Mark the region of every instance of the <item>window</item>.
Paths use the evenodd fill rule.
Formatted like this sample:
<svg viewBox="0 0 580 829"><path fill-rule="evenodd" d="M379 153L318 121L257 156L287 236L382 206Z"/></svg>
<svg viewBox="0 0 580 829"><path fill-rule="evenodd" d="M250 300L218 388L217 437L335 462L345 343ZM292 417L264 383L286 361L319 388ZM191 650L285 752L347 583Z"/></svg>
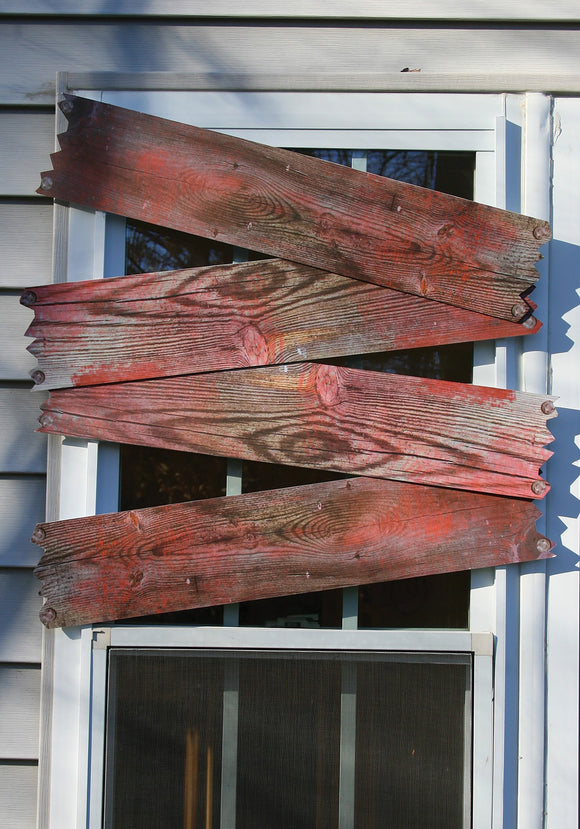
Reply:
<svg viewBox="0 0 580 829"><path fill-rule="evenodd" d="M56 631L53 732L76 747L76 765L53 770L52 824L60 828L78 825L130 826L128 813L140 828L170 801L177 825L235 827L262 825L263 791L255 795L256 781L269 775L268 793L276 793L276 824L355 827L379 825L387 814L400 816L404 826L429 825L489 827L491 823L492 725L492 645L470 615L470 574L458 574L448 582L427 580L249 604L224 613L218 609L73 633ZM103 100L304 151L339 155L334 159L393 175L394 164L432 186L448 189L449 176L461 168L453 189L470 197L475 177L477 199L488 200L494 162L495 118L501 111L498 96L438 96L436 109L431 96L237 93L127 93L110 91ZM309 472L215 459L181 458L125 448L121 450L121 507L144 506L159 498L172 501L302 482ZM134 223L70 209L68 279L122 274L126 254L132 271L225 261L242 253L206 245L204 250ZM66 439L62 445L61 518L118 509L119 462L116 447ZM432 374L470 381L472 346L458 350L416 351L413 368L404 354L374 358L374 368ZM79 778L77 801L65 807L62 787L71 773ZM159 777L164 751L175 761L165 783ZM71 726L71 670L80 690ZM150 796L153 779L161 797L155 806ZM145 808L137 802L142 789L148 789ZM396 791L387 784L398 774ZM296 762L277 763L285 755Z"/></svg>
<svg viewBox="0 0 580 829"><path fill-rule="evenodd" d="M177 627L116 626L95 632L93 647L93 710L100 715L93 722L92 775L98 795L105 772L104 827L204 826L228 829L251 827L379 827L387 820L398 826L484 827L487 811L472 814L472 779L482 786L490 742L492 637L459 632L383 632ZM90 826L100 826L101 808L97 794ZM108 681L106 710L104 705L106 676Z"/></svg>

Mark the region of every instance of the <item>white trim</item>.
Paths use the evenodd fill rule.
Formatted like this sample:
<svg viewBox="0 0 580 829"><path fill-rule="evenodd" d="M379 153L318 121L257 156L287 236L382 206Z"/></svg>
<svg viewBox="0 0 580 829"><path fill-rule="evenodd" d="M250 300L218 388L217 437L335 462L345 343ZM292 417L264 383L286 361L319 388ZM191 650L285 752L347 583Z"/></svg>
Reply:
<svg viewBox="0 0 580 829"><path fill-rule="evenodd" d="M519 825L532 829L541 829L544 825L545 785L545 727L546 561L520 565L520 659L518 805ZM526 98L526 114L524 130L524 189L523 212L550 221L551 187L551 100L546 96L530 93ZM542 393L548 392L548 364L547 325L524 343L521 364L523 390ZM544 310L545 315L549 315L548 300L547 246L542 249L546 258L537 265L542 277L534 294L534 298ZM546 531L545 520L541 518L537 525L541 533ZM551 499L549 493L542 504L543 510L547 510Z"/></svg>
<svg viewBox="0 0 580 829"><path fill-rule="evenodd" d="M286 73L282 74L264 73L244 74L177 72L71 72L68 76L70 89L171 91L176 90L307 91L364 92L500 93L546 92L562 94L578 94L580 90L580 76L576 73L559 74L511 72L468 73L366 71L343 73L330 70L325 72L316 71L306 74Z"/></svg>
<svg viewBox="0 0 580 829"><path fill-rule="evenodd" d="M397 0L386 3L382 0L294 0L290 11L286 3L269 0L247 0L242 4L233 0L215 0L209 5L203 0L151 0L145 5L139 0L86 0L81 4L73 0L23 0L19 2L5 0L3 14L66 16L112 16L217 18L222 17L234 18L295 19L401 20L518 21L578 21L579 17L577 3L573 0L555 0L539 6L524 0L492 0L483 4L475 3L467 4L458 0L416 0L412 3Z"/></svg>

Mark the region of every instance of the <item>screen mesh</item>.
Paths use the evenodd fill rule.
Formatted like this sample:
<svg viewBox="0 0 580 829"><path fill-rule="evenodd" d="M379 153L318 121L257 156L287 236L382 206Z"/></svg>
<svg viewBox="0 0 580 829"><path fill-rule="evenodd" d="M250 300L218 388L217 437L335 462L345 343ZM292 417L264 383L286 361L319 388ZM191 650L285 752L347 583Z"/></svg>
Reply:
<svg viewBox="0 0 580 829"><path fill-rule="evenodd" d="M329 829L333 827L412 829L426 826L447 829L464 826L465 804L470 795L471 655L330 652L158 650L112 649L110 654L105 801L105 826L117 829L182 829Z"/></svg>

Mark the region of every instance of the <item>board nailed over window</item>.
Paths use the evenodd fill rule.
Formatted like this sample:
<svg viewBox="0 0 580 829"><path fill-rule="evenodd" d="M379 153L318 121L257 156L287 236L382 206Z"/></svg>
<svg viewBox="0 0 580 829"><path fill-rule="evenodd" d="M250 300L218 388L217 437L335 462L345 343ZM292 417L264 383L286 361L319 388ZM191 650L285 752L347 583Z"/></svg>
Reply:
<svg viewBox="0 0 580 829"><path fill-rule="evenodd" d="M547 223L301 155L70 96L61 105L70 123L49 173L43 174L40 192L63 200L257 250L275 259L30 289L21 298L36 314L28 333L40 365L33 375L37 388L52 390L41 418L41 431L334 471L351 477L326 483L39 525L33 539L46 549L37 569L46 603L40 616L48 626L86 623L529 560L551 555L552 544L534 529L538 511L532 501L548 490L538 471L549 457L547 420L556 414L551 397L346 368L327 361L354 354L532 334L540 328L529 295L537 278L538 248L551 236Z"/></svg>

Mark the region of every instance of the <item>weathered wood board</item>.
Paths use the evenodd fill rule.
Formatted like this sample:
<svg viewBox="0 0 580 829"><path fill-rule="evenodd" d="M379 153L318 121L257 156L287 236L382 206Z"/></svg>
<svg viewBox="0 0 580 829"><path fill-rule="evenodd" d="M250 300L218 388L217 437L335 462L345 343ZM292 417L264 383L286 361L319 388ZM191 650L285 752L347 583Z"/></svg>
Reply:
<svg viewBox="0 0 580 829"><path fill-rule="evenodd" d="M52 156L53 170L42 175L40 193L85 206L224 241L322 269L509 320L519 320L530 311L525 297L537 279L538 247L550 238L550 226L545 222L275 148L68 95L61 106L70 123L67 131L59 137L62 150Z"/></svg>
<svg viewBox="0 0 580 829"><path fill-rule="evenodd" d="M41 593L46 601L40 617L48 627L104 622L109 620L454 571L550 557L551 543L534 528L540 511L529 501L362 478L325 483L38 525L32 539L46 550L34 574L43 582Z"/></svg>
<svg viewBox="0 0 580 829"><path fill-rule="evenodd" d="M294 364L61 390L51 393L40 421L42 431L81 437L137 444L315 468L529 498L542 496L548 487L538 476L538 469L551 454L544 446L553 439L545 423L555 413L552 399L546 396L311 363Z"/></svg>
<svg viewBox="0 0 580 829"><path fill-rule="evenodd" d="M21 302L34 309L35 319L26 334L37 338L27 349L38 358L39 366L32 373L38 388L55 388L169 376L316 359L521 335L537 331L541 324L532 316L523 324L498 319L283 260L262 261L31 288L22 295Z"/></svg>

